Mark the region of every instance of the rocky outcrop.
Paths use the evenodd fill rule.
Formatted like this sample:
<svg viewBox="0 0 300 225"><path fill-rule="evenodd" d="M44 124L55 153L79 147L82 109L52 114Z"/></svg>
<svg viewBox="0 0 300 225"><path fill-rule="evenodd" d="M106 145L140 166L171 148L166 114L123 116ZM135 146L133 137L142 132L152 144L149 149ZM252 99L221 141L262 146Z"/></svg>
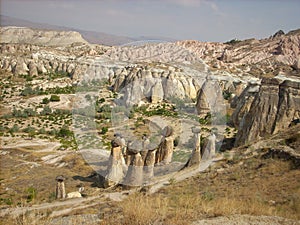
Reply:
<svg viewBox="0 0 300 225"><path fill-rule="evenodd" d="M245 116L249 111L252 103L255 98L256 95L259 90L260 86L258 83L249 83L248 85L239 96L236 96L231 102L231 108L233 108L235 109L231 117L231 121L233 125L237 128L239 127L241 121L243 121Z"/></svg>
<svg viewBox="0 0 300 225"><path fill-rule="evenodd" d="M254 93L255 97L248 102L245 107L238 106L234 115L235 125L239 119L238 126L239 124L235 145L242 145L277 132L286 128L295 120L300 118L300 80L285 80L283 81L278 79L264 78L258 92Z"/></svg>
<svg viewBox="0 0 300 225"><path fill-rule="evenodd" d="M177 98L180 99L186 99L184 98L195 99L197 96L197 91L200 87L205 78L200 79L196 79L188 75L183 72L176 72L174 67L169 67L165 69L159 69L153 68L149 69L142 66L137 65L134 67L127 67L120 71L115 70L115 78L112 85L114 91L123 93L124 95L123 100L125 105L131 105L138 104L143 101L148 101L152 103L158 103L164 100Z"/></svg>
<svg viewBox="0 0 300 225"><path fill-rule="evenodd" d="M300 82L299 82L287 80L280 84L279 89L279 97L276 118L273 127L273 133L277 133L278 131L283 130L290 126L292 121L299 119L300 119Z"/></svg>

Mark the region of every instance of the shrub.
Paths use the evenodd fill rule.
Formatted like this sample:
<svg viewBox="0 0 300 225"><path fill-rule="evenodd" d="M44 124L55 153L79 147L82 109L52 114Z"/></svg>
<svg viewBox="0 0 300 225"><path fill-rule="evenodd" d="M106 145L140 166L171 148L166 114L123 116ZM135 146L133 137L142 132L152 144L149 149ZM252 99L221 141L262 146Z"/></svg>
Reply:
<svg viewBox="0 0 300 225"><path fill-rule="evenodd" d="M233 44L231 45L241 42L241 40L234 38L236 39L233 39L229 41L225 42L225 44Z"/></svg>
<svg viewBox="0 0 300 225"><path fill-rule="evenodd" d="M40 130L39 128L39 134L46 134L46 132L45 128L41 128Z"/></svg>
<svg viewBox="0 0 300 225"><path fill-rule="evenodd" d="M36 111L31 108L28 108L24 109L24 114L28 115L29 116L36 116L37 112L36 114Z"/></svg>
<svg viewBox="0 0 300 225"><path fill-rule="evenodd" d="M35 188L33 187L29 187L27 190L27 202L30 202L36 198L37 192Z"/></svg>
<svg viewBox="0 0 300 225"><path fill-rule="evenodd" d="M66 126L64 126L58 131L57 136L60 137L69 137L73 136L73 132L69 130Z"/></svg>
<svg viewBox="0 0 300 225"><path fill-rule="evenodd" d="M16 124L15 123L11 129L10 128L10 133L18 132L19 130L19 126Z"/></svg>
<svg viewBox="0 0 300 225"><path fill-rule="evenodd" d="M60 101L60 96L56 95L51 95L50 100L52 102L56 102Z"/></svg>
<svg viewBox="0 0 300 225"><path fill-rule="evenodd" d="M40 113L42 115L50 115L52 112L51 108L47 105L47 107L46 105Z"/></svg>
<svg viewBox="0 0 300 225"><path fill-rule="evenodd" d="M223 92L223 97L225 100L229 100L231 98L232 94L232 93L227 90L226 90L224 91Z"/></svg>
<svg viewBox="0 0 300 225"><path fill-rule="evenodd" d="M106 134L108 131L108 127L102 127L101 132L101 134Z"/></svg>
<svg viewBox="0 0 300 225"><path fill-rule="evenodd" d="M99 101L99 103L104 103L105 101L105 99L104 98L100 98Z"/></svg>
<svg viewBox="0 0 300 225"><path fill-rule="evenodd" d="M35 128L30 126L27 127L22 130L22 131L26 133L34 133L35 132Z"/></svg>
<svg viewBox="0 0 300 225"><path fill-rule="evenodd" d="M42 104L48 104L50 101L46 96L42 101Z"/></svg>
<svg viewBox="0 0 300 225"><path fill-rule="evenodd" d="M21 93L22 96L25 96L32 95L34 92L31 86L26 86L28 87L25 87L23 91Z"/></svg>

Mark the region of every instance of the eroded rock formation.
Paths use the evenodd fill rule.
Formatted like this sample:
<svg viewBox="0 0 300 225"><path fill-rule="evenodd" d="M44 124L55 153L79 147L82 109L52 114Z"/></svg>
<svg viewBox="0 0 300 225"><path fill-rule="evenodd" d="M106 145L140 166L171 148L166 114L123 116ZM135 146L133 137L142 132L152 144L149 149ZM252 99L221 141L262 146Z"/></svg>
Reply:
<svg viewBox="0 0 300 225"><path fill-rule="evenodd" d="M107 174L105 178L106 182L106 186L111 186L120 182L123 178L126 171L125 161L123 156L122 149L123 143L120 137L115 137L115 138L111 143L112 147L111 152L111 154L109 158L109 162L107 170Z"/></svg>
<svg viewBox="0 0 300 225"><path fill-rule="evenodd" d="M258 139L277 132L286 128L295 120L300 118L300 84L299 80L284 80L265 78L262 82L258 92L253 92L254 96L254 99L248 98L249 104L246 99L245 107L241 104L237 106L236 112L234 114L234 121L240 120L235 144L236 146L245 144Z"/></svg>
<svg viewBox="0 0 300 225"><path fill-rule="evenodd" d="M163 136L160 144L156 153L156 157L155 162L157 164L169 164L172 160L174 145L173 128L169 126L167 126L163 129L162 134Z"/></svg>
<svg viewBox="0 0 300 225"><path fill-rule="evenodd" d="M211 159L215 156L216 148L216 137L214 133L212 133L207 137L205 138L204 143L202 149L202 158L203 160L207 160Z"/></svg>
<svg viewBox="0 0 300 225"><path fill-rule="evenodd" d="M201 142L200 144L201 138L201 133L200 135L201 130L199 128L196 128L192 129L192 131L194 134L194 147L191 155L190 158L185 166L188 167L194 166L195 165L199 165L201 160Z"/></svg>

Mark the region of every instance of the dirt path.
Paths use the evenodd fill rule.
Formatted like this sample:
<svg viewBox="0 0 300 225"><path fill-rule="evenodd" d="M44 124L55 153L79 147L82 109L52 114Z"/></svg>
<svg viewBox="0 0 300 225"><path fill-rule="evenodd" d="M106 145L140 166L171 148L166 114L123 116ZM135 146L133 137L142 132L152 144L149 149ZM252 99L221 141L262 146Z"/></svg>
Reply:
<svg viewBox="0 0 300 225"><path fill-rule="evenodd" d="M166 175L162 178L160 178L156 181L154 181L154 183L149 190L150 195L151 194L156 192L161 188L164 186L169 185L172 179L173 181L173 178L176 182L181 181L190 177L197 175L197 173L205 171L213 162L213 160L205 160L207 161L202 161L199 167L187 168L183 170L173 173L168 174Z"/></svg>
<svg viewBox="0 0 300 225"><path fill-rule="evenodd" d="M62 201L58 201L50 203L43 203L38 205L34 205L26 207L9 208L0 210L0 217L2 217L8 214L15 216L22 215L20 214L25 214L26 212L43 210L50 209L57 207L62 207L62 206L66 207L70 207L74 208L74 207L84 203L90 202L93 200L104 197L102 196L90 196L92 197L83 198L79 198L69 199Z"/></svg>

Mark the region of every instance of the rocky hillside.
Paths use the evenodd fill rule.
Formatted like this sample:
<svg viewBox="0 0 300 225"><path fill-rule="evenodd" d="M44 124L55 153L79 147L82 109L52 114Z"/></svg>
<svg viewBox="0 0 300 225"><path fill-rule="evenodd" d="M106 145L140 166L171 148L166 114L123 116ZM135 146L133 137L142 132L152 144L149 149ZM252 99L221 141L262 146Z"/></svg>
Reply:
<svg viewBox="0 0 300 225"><path fill-rule="evenodd" d="M206 43L195 41L185 41L174 43L139 43L135 45L118 47L92 46L88 44L82 38L79 33L62 31L58 32L35 30L26 28L4 27L1 31L1 49L0 64L2 71L16 75L36 76L40 74L59 73L64 73L71 77L73 83L83 80L87 82L95 80L108 80L114 92L126 91L125 102L132 104L139 104L147 102L157 103L174 98L196 103L198 113L205 113L220 103L216 104L208 101L207 97L212 95L211 90L217 90L213 87L206 84L216 82L220 88L218 96L223 96L228 107L231 108L233 125L239 130L237 137L236 146L245 143L286 128L290 123L299 119L299 103L298 98L300 47L300 31L296 30L285 34L280 31L268 38L260 40L251 39L243 41L233 40L227 43ZM206 88L206 94L198 90ZM131 90L123 90L125 86Z"/></svg>
<svg viewBox="0 0 300 225"><path fill-rule="evenodd" d="M268 38L260 40L252 39L241 41L235 40L225 43L206 43L195 41L184 41L177 43L189 49L203 59L213 68L220 69L233 70L239 73L248 73L254 76L259 77L263 75L271 75L282 69L290 69L287 67L291 66L296 69L299 69L300 64L300 30L297 30L284 34L281 30Z"/></svg>
<svg viewBox="0 0 300 225"><path fill-rule="evenodd" d="M281 32L262 40L231 41L227 43L205 43L194 41L186 41L173 43L141 42L124 46L114 46L90 45L78 33L35 30L24 28L1 27L0 62L0 148L2 173L0 179L0 214L5 217L6 224L33 224L25 211L34 215L37 210L40 215L33 223L49 219L44 224L52 224L72 222L76 224L82 219L110 224L178 224L205 223L207 218L222 216L244 221L294 224L294 221L285 219L299 220L299 126L300 113L299 30L285 34ZM76 199L57 199L65 196L55 194L55 183L65 180L65 191ZM114 174L119 179L114 183L108 181ZM120 190L133 187L128 183L144 187L127 190ZM249 214L253 216L232 216L237 214ZM69 179L56 179L62 174ZM265 214L272 217L251 217ZM185 182L181 180L197 174ZM185 169L184 165L196 165ZM102 188L115 184L106 190ZM274 215L285 217L275 219ZM144 193L138 195L137 189Z"/></svg>
<svg viewBox="0 0 300 225"><path fill-rule="evenodd" d="M0 27L0 42L3 43L29 44L47 46L67 46L73 43L83 43L87 44L87 41L83 39L80 33L73 31L61 31L41 30L37 30L24 27Z"/></svg>

